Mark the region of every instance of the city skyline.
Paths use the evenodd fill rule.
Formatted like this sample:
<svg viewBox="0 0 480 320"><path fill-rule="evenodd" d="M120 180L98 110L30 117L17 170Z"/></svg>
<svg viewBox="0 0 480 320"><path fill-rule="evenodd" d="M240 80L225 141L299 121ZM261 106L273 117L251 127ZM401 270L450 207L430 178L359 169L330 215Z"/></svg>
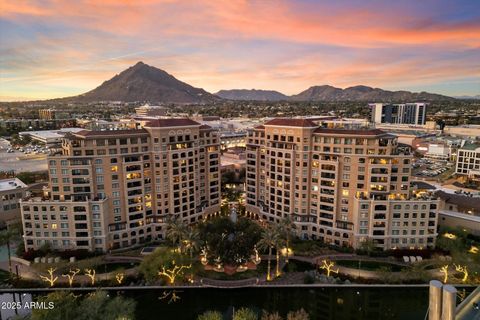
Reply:
<svg viewBox="0 0 480 320"><path fill-rule="evenodd" d="M140 60L165 70L186 82L211 92L226 89L250 88L276 90L286 94L295 94L311 86L327 84L343 88L360 84L390 90L428 91L452 96L480 94L480 18L479 3L464 1L452 3L438 1L390 3L349 1L338 4L312 1L292 2L249 1L222 3L207 1L188 3L149 0L132 3L127 2L105 1L101 4L87 1L73 3L32 1L19 4L6 1L1 1L0 26L0 46L1 58L0 100L45 99L76 95L92 89L122 70Z"/></svg>

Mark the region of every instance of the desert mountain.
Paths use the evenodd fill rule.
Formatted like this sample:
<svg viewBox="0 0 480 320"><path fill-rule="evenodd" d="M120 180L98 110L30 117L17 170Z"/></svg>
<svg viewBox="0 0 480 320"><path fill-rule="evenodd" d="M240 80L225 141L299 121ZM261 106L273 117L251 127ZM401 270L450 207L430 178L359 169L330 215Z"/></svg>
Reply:
<svg viewBox="0 0 480 320"><path fill-rule="evenodd" d="M234 89L230 90L221 90L214 94L224 99L233 100L241 100L262 101L275 101L288 100L288 96L285 95L277 91L271 90L242 89Z"/></svg>
<svg viewBox="0 0 480 320"><path fill-rule="evenodd" d="M110 79L104 82L98 87L84 94L63 99L76 102L111 101L122 101L126 102L141 101L168 103L206 103L218 100L217 97L200 88L196 88L175 78L175 77L160 69L148 65L142 62L138 63Z"/></svg>
<svg viewBox="0 0 480 320"><path fill-rule="evenodd" d="M313 86L302 92L296 95L291 96L290 99L296 101L354 101L377 102L395 102L410 101L408 102L423 101L455 100L454 98L425 92L415 93L408 91L391 91L360 85L342 89L327 85L321 86Z"/></svg>

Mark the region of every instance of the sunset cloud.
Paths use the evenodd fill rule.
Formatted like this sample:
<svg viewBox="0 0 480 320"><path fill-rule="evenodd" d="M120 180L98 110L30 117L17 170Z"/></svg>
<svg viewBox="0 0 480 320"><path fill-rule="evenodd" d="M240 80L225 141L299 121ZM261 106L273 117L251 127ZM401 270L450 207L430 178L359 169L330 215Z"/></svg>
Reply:
<svg viewBox="0 0 480 320"><path fill-rule="evenodd" d="M275 89L291 95L313 85L330 84L344 87L361 84L393 89L441 88L441 93L453 95L480 93L480 3L473 1L404 1L398 2L360 1L343 1L339 2L263 0L253 1L223 1L205 0L192 2L171 0L103 1L86 0L77 1L46 0L42 1L0 1L0 97L48 98L85 92L140 60L163 69L182 80L210 91L232 88L252 88Z"/></svg>

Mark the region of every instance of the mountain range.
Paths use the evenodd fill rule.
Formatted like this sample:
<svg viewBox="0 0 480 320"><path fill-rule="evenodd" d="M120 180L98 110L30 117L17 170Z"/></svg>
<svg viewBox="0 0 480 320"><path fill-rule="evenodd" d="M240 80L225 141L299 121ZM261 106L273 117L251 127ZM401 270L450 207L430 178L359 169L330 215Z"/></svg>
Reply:
<svg viewBox="0 0 480 320"><path fill-rule="evenodd" d="M425 92L415 93L407 91L391 91L359 85L343 89L327 85L313 86L295 95L287 96L277 91L269 90L243 89L221 90L214 95L201 88L197 88L179 80L165 71L146 64L140 61L133 66L116 75L89 92L76 96L51 100L58 102L88 102L109 101L167 103L188 104L198 103L203 104L224 100L267 101L348 101L382 102L423 101L455 100L454 98Z"/></svg>

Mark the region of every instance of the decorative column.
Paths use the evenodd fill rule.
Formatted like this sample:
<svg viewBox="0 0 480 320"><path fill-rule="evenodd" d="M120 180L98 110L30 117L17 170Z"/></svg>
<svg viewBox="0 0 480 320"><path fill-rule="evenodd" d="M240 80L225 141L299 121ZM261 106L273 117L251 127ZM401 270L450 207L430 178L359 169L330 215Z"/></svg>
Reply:
<svg viewBox="0 0 480 320"><path fill-rule="evenodd" d="M442 320L455 320L456 306L456 302L457 292L456 288L450 285L445 285L443 288L442 310Z"/></svg>
<svg viewBox="0 0 480 320"><path fill-rule="evenodd" d="M429 314L428 320L441 320L442 308L442 286L443 286L441 282L437 280L432 280L431 282L430 280L429 291L429 310L428 314Z"/></svg>

